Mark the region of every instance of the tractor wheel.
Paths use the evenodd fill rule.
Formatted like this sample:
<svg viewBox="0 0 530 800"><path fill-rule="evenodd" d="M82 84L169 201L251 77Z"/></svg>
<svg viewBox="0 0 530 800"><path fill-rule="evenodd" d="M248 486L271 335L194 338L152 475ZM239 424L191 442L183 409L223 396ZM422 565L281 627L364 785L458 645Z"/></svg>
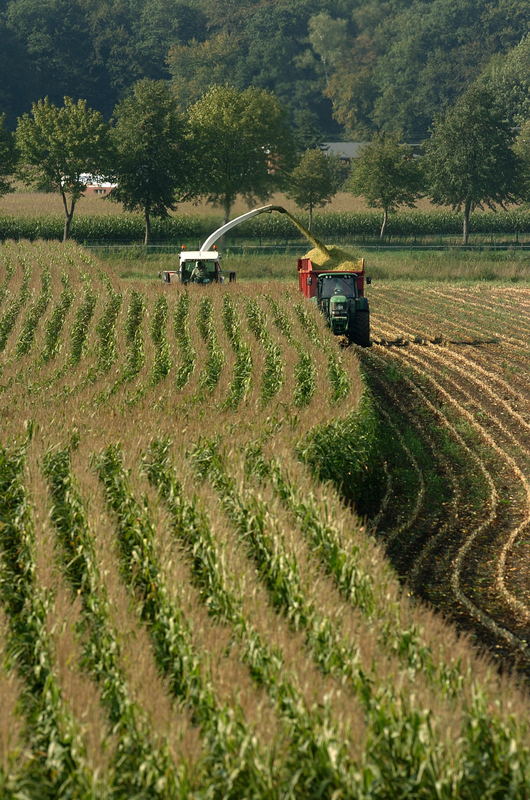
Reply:
<svg viewBox="0 0 530 800"><path fill-rule="evenodd" d="M370 347L370 318L369 311L357 311L354 316L349 333L349 337L352 342L363 347Z"/></svg>

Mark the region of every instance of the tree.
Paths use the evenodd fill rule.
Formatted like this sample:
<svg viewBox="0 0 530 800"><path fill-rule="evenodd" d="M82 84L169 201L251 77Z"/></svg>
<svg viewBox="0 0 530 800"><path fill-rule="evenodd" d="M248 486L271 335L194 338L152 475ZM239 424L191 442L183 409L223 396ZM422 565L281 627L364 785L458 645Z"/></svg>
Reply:
<svg viewBox="0 0 530 800"><path fill-rule="evenodd" d="M5 114L0 114L0 197L10 191L12 191L11 185L8 179L13 172L16 162L13 135L5 128Z"/></svg>
<svg viewBox="0 0 530 800"><path fill-rule="evenodd" d="M484 85L498 97L503 97L503 102L515 124L521 124L530 118L530 34L527 34L518 44L502 56L494 56L484 73L477 81Z"/></svg>
<svg viewBox="0 0 530 800"><path fill-rule="evenodd" d="M16 142L20 158L20 174L27 183L39 185L45 184L61 194L65 215L63 241L69 237L76 204L85 190L91 175L104 174L108 165L109 150L108 127L99 111L88 109L85 99L74 102L70 97L65 97L63 107L56 107L47 97L33 104L31 114L26 114L19 118L16 133Z"/></svg>
<svg viewBox="0 0 530 800"><path fill-rule="evenodd" d="M514 147L516 153L520 160L521 168L521 193L522 199L526 202L530 202L530 119L521 125Z"/></svg>
<svg viewBox="0 0 530 800"><path fill-rule="evenodd" d="M463 211L463 244L468 243L470 215L476 207L481 208L485 205L494 210L497 204L504 208L505 203L518 201L522 190L522 172L520 160L513 148L515 132L506 112L489 89L475 84L443 115L435 117L431 136L424 146L424 162L430 197L437 204L451 205L453 209Z"/></svg>
<svg viewBox="0 0 530 800"><path fill-rule="evenodd" d="M151 232L151 220L152 216L165 217L170 209L174 209L176 200L182 199L189 194L188 173L190 167L187 157L184 123L165 82L143 79L135 84L130 94L117 105L113 117L114 125L111 130L111 137L114 144L114 162L113 172L118 184L111 194L113 200L122 202L128 211L141 210L145 220L145 232L144 243L148 244Z"/></svg>
<svg viewBox="0 0 530 800"><path fill-rule="evenodd" d="M308 211L309 217L309 229L312 229L313 213L314 208L325 206L337 192L344 178L341 172L340 160L335 156L326 154L319 149L307 149L303 155L299 163L291 172L288 178L287 189L287 195L294 200L298 207Z"/></svg>
<svg viewBox="0 0 530 800"><path fill-rule="evenodd" d="M348 190L355 194L364 196L369 206L383 209L383 217L380 233L380 239L384 236L389 214L396 211L401 204L412 208L421 195L423 187L421 170L410 146L401 143L399 134L379 133L372 142L364 146L353 165L351 175L347 185Z"/></svg>
<svg viewBox="0 0 530 800"><path fill-rule="evenodd" d="M290 166L293 152L291 132L283 109L275 96L264 90L252 87L242 91L226 86L214 86L190 108L188 113L190 134L199 155L197 174L197 188L199 194L222 206L225 222L229 219L231 207L238 194L243 194L249 203L256 199L265 200L279 183L280 177L279 167L286 171Z"/></svg>

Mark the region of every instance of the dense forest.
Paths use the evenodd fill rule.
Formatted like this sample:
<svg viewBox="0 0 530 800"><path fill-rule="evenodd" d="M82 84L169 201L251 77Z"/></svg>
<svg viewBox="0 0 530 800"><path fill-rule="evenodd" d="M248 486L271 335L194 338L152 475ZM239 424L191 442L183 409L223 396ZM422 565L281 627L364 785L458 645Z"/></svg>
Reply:
<svg viewBox="0 0 530 800"><path fill-rule="evenodd" d="M230 84L240 89L252 85L272 90L289 110L293 124L307 146L322 138L345 136L363 137L378 129L399 130L411 141L425 137L434 115L486 71L499 82L514 74L527 89L530 70L528 44L522 51L520 43L529 30L530 0L293 0L0 0L0 112L6 113L9 126L39 98L46 96L59 104L65 95L84 98L107 117L128 88L140 78L167 79L184 107L196 99L213 83ZM510 92L515 80L509 79Z"/></svg>

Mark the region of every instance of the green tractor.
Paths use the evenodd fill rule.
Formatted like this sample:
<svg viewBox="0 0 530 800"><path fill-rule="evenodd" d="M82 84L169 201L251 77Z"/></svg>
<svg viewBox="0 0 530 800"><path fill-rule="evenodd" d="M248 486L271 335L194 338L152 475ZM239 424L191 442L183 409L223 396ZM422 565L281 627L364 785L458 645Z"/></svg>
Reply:
<svg viewBox="0 0 530 800"><path fill-rule="evenodd" d="M368 299L360 294L358 285L359 279L359 273L335 272L319 272L317 276L312 276L317 280L316 293L313 295L333 334L345 336L348 340L366 348L370 343L370 321Z"/></svg>

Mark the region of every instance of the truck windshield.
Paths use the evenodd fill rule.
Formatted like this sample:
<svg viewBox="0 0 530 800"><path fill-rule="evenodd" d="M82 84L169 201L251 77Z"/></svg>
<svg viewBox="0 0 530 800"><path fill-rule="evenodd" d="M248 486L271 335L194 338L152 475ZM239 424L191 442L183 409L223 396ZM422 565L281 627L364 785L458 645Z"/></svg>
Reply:
<svg viewBox="0 0 530 800"><path fill-rule="evenodd" d="M326 299L336 295L344 295L347 297L356 297L356 276L352 275L324 275L319 277L320 287L320 297Z"/></svg>

